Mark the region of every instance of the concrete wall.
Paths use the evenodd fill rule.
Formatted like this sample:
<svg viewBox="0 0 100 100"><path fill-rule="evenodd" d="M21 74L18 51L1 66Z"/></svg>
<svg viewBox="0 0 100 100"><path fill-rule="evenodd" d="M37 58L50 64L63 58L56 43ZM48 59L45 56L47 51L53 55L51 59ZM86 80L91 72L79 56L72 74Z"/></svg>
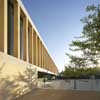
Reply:
<svg viewBox="0 0 100 100"><path fill-rule="evenodd" d="M91 79L81 79L77 80L79 79L75 80L70 79L66 80L57 80L49 82L46 82L45 84L47 89L48 88L58 89L71 90L75 90L88 91L100 91L100 79L93 79L95 80Z"/></svg>
<svg viewBox="0 0 100 100"><path fill-rule="evenodd" d="M91 79L83 79L81 80L76 80L76 90L91 90L100 91L100 79L93 79L95 80Z"/></svg>
<svg viewBox="0 0 100 100"><path fill-rule="evenodd" d="M0 73L0 78L8 76L12 79L15 78L13 79L17 78L15 76L19 75L19 73L23 74L23 76L26 69L28 66L32 66L34 70L35 69L38 71L36 67L36 66L33 65L23 61L24 60L20 60L14 57L8 55L1 52L0 53L0 70L1 68Z"/></svg>
<svg viewBox="0 0 100 100"><path fill-rule="evenodd" d="M13 94L14 95L18 93L18 95L21 95L23 93L27 93L30 89L28 85L29 83L23 78L28 77L30 76L27 73L26 75L27 68L31 68L32 72L32 80L34 80L32 84L34 84L31 86L35 88L37 87L38 79L38 71L39 69L35 66L26 62L23 61L16 58L0 52L0 98L4 98L1 100L8 100L7 98L9 97L8 93L9 94L12 92ZM17 89L17 91L15 92L13 92L15 90ZM16 86L12 86L15 84L16 84ZM8 83L11 82L11 84ZM10 95L11 97L12 95L12 94ZM29 71L28 73L30 74ZM5 98L7 99L4 99Z"/></svg>
<svg viewBox="0 0 100 100"><path fill-rule="evenodd" d="M22 80L24 79L20 77L23 76L28 77L28 75L24 72L27 71L27 68L31 68L32 70L32 77L34 81L33 82L32 88L33 87L35 88L43 86L44 83L40 80L38 78L38 71L41 72L49 73L51 74L55 74L53 73L52 73L49 71L34 65L24 61L16 58L17 57L13 57L4 53L0 52L0 92L1 91L3 92L3 94L3 98L6 93L5 91L4 93L3 91L4 91L4 88L6 91L6 88L3 87L3 89L2 91L1 87L2 87L1 85L2 81L4 84L5 80L6 82L5 77L7 80L8 81L12 81L13 79L13 82L19 84L18 87L18 88L22 88L16 92L20 91L23 92L20 90L24 90L24 92L28 92L29 90L26 86L25 88L27 81L24 80L26 79ZM10 86L10 89L13 90L15 89L12 85L7 85L9 84L8 82L6 85ZM2 94L1 92L0 94L0 99L2 95ZM3 77L4 79L1 81L1 80ZM31 73L30 71L29 73ZM9 93L8 91L7 94L8 93Z"/></svg>

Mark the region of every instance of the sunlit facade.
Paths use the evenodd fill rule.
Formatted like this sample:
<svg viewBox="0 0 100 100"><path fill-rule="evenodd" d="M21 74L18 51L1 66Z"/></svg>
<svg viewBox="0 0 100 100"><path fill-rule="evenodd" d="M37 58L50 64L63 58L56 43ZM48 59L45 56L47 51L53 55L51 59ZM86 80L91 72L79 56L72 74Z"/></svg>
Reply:
<svg viewBox="0 0 100 100"><path fill-rule="evenodd" d="M56 65L52 58L48 52L48 50L40 35L32 21L21 1L22 0L0 0L0 52L5 53L3 54L9 55L23 61L41 68L51 72L55 74L58 73L58 70Z"/></svg>

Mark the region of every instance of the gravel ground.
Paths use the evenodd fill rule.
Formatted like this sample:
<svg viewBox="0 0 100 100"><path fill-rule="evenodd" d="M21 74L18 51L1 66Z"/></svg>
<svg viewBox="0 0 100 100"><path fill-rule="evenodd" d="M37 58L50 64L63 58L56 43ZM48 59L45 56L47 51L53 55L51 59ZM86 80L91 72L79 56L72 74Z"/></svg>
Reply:
<svg viewBox="0 0 100 100"><path fill-rule="evenodd" d="M62 90L47 89L39 89L35 90L18 99L19 100L100 100L100 92L88 91L76 91Z"/></svg>

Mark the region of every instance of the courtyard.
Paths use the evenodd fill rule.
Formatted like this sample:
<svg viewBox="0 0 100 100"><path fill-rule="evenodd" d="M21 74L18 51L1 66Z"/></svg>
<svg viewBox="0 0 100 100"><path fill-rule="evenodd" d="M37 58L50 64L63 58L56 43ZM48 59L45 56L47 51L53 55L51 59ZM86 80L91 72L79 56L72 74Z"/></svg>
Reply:
<svg viewBox="0 0 100 100"><path fill-rule="evenodd" d="M31 92L18 99L19 100L100 100L100 92L88 91L80 91L66 90L61 90L47 89L36 89Z"/></svg>

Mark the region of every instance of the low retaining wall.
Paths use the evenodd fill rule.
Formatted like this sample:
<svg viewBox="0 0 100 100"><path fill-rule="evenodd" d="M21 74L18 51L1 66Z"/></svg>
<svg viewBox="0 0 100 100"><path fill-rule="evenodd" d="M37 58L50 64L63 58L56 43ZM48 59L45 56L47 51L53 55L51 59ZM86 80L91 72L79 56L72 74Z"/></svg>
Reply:
<svg viewBox="0 0 100 100"><path fill-rule="evenodd" d="M78 80L74 80L75 82L74 81L75 84L73 85L77 85L75 87L76 90L91 90L100 91L100 79L82 79Z"/></svg>
<svg viewBox="0 0 100 100"><path fill-rule="evenodd" d="M71 80L73 79L70 79L66 80L57 80L50 82L46 82L45 85L46 83L46 88L60 89L69 90L80 90L84 91L82 90L89 91L100 91L100 79L79 79Z"/></svg>

